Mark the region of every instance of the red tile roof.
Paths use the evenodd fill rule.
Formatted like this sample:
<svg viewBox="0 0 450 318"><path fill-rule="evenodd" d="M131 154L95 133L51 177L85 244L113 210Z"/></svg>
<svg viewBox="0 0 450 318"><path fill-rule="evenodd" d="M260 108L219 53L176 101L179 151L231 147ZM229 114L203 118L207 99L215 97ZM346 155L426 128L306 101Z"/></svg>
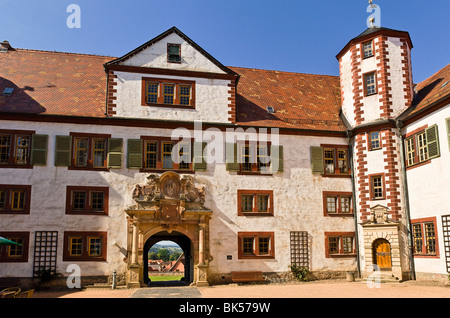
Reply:
<svg viewBox="0 0 450 318"><path fill-rule="evenodd" d="M7 53L0 53L0 111L5 112L13 112L43 114L100 117L105 117L106 74L102 65L113 58L111 57L81 54L16 49ZM13 94L7 97L1 95L5 87L15 88Z"/></svg>
<svg viewBox="0 0 450 318"><path fill-rule="evenodd" d="M19 49L5 53L0 53L0 112L8 112L95 117L105 117L106 77L103 65L115 57ZM330 131L346 131L339 117L341 105L339 77L335 76L296 73L234 67L228 67L240 75L236 97L236 120L238 125L245 126L270 127ZM450 92L450 83L442 85L450 79L450 64L418 85L419 95L413 114ZM2 96L1 93L7 86L15 89L12 96ZM268 114L266 107L272 106L276 113Z"/></svg>
<svg viewBox="0 0 450 318"><path fill-rule="evenodd" d="M443 68L416 86L417 92L417 96L415 102L415 106L413 110L408 114L408 117L415 115L426 108L442 98L450 94L450 63Z"/></svg>
<svg viewBox="0 0 450 318"><path fill-rule="evenodd" d="M339 77L334 76L306 74L234 67L229 67L241 76L237 87L236 102L237 107L236 120L237 124L245 126L263 126L315 130L338 131L344 131L345 128L339 117L341 105ZM274 108L275 113L270 114L266 111L269 106Z"/></svg>

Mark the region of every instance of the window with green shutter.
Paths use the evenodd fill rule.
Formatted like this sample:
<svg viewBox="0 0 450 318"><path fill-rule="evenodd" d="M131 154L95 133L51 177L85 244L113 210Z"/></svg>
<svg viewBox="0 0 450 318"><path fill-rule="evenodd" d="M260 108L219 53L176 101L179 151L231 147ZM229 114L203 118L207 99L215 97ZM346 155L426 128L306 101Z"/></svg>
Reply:
<svg viewBox="0 0 450 318"><path fill-rule="evenodd" d="M121 138L109 138L108 141L108 155L107 164L109 168L117 168L117 169L122 167L122 159L123 139Z"/></svg>
<svg viewBox="0 0 450 318"><path fill-rule="evenodd" d="M56 136L55 147L55 163L54 161L55 166L69 166L71 162L71 153L72 137L70 136L58 136L60 135Z"/></svg>
<svg viewBox="0 0 450 318"><path fill-rule="evenodd" d="M207 166L205 149L207 145L206 141L202 143L200 142L194 142L193 145L194 145L193 160L193 169L196 170L201 171L205 171L207 170Z"/></svg>
<svg viewBox="0 0 450 318"><path fill-rule="evenodd" d="M433 125L425 130L426 135L427 139L428 156L429 160L440 156L440 151L438 133L438 127L437 125Z"/></svg>
<svg viewBox="0 0 450 318"><path fill-rule="evenodd" d="M240 165L238 161L238 145L235 143L226 143L225 156L226 170L229 171L239 171L240 167Z"/></svg>
<svg viewBox="0 0 450 318"><path fill-rule="evenodd" d="M447 118L446 120L447 134L448 140L449 152L450 150L450 118Z"/></svg>
<svg viewBox="0 0 450 318"><path fill-rule="evenodd" d="M36 165L46 165L47 161L48 135L33 135L32 137L31 150L31 164Z"/></svg>
<svg viewBox="0 0 450 318"><path fill-rule="evenodd" d="M323 174L324 172L324 148L322 147L311 147L311 163L312 173L315 174Z"/></svg>
<svg viewBox="0 0 450 318"><path fill-rule="evenodd" d="M132 169L138 169L142 168L142 140L140 139L128 139L127 142L127 168Z"/></svg>
<svg viewBox="0 0 450 318"><path fill-rule="evenodd" d="M271 171L275 173L278 172L283 172L284 168L283 147L284 146L278 145L271 145L270 149L271 163Z"/></svg>

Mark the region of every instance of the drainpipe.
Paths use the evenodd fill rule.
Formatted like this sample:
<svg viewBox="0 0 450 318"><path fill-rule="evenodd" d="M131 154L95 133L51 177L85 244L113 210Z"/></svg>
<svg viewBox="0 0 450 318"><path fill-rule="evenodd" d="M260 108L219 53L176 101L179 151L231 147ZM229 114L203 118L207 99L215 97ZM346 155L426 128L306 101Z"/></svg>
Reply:
<svg viewBox="0 0 450 318"><path fill-rule="evenodd" d="M358 231L358 218L357 214L356 195L355 174L354 167L353 154L354 142L354 138L350 130L347 130L348 144L352 147L349 147L349 162L351 162L351 173L352 191L352 195L353 199L352 202L354 214L355 230L355 243L356 247L357 266L357 270L358 278L361 278L360 259L360 251Z"/></svg>
<svg viewBox="0 0 450 318"><path fill-rule="evenodd" d="M404 149L404 145L402 136L401 131L403 124L400 120L396 120L397 133L396 131L400 146L400 157L401 169L402 181L404 189L405 212L407 232L409 253L409 258L411 273L410 275L412 280L416 280L415 269L413 254L413 243L412 245L413 240L411 228L412 228L410 215L409 196L407 180L405 161Z"/></svg>

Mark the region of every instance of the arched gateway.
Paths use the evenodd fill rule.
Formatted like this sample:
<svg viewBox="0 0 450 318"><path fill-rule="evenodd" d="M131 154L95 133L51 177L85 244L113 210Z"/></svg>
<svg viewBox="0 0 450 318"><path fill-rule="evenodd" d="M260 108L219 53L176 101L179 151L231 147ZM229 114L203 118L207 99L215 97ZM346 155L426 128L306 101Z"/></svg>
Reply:
<svg viewBox="0 0 450 318"><path fill-rule="evenodd" d="M172 240L180 240L185 247L189 249L189 259L191 271L186 279L196 285L208 285L208 267L210 259L209 252L209 222L212 212L204 206L205 198L205 187L197 185L195 178L189 175L181 176L174 172L166 172L161 175L153 174L149 176L147 184L143 185L136 185L132 195L136 204L125 210L128 215L128 249L132 254L128 257L127 278L127 286L132 287L139 287L147 282L143 256L146 251L146 242L150 242L162 235L168 237Z"/></svg>

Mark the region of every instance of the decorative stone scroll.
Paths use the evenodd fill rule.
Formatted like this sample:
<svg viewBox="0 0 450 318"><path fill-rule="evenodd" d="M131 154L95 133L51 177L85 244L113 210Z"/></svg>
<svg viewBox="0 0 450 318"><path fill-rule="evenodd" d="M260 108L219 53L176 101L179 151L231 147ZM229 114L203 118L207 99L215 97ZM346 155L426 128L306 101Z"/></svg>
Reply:
<svg viewBox="0 0 450 318"><path fill-rule="evenodd" d="M152 174L147 177L148 182L144 185L136 184L131 196L137 204L128 210L152 211L157 212L154 217L165 219L183 219L185 210L198 211L206 211L210 209L204 207L206 191L204 185L198 185L196 179L190 175L181 176L174 172L166 172L161 175L156 174Z"/></svg>

